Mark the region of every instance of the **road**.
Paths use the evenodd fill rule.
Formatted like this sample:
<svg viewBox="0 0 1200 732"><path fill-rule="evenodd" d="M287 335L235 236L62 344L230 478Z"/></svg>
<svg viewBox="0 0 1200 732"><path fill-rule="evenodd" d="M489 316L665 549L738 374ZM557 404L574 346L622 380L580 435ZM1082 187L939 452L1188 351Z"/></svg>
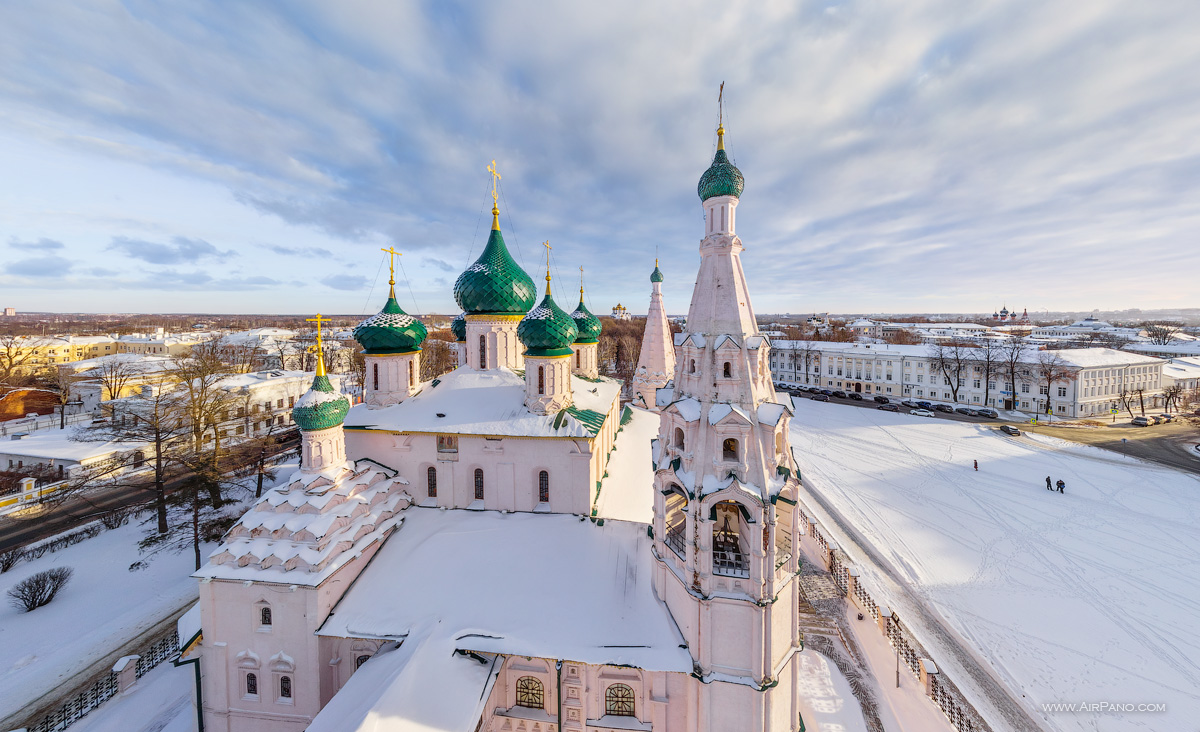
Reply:
<svg viewBox="0 0 1200 732"><path fill-rule="evenodd" d="M130 486L119 486L96 492L82 494L67 500L60 504L48 503L43 511L27 511L20 515L10 514L0 518L0 551L29 544L67 530L97 518L106 511L152 501L153 492Z"/></svg>

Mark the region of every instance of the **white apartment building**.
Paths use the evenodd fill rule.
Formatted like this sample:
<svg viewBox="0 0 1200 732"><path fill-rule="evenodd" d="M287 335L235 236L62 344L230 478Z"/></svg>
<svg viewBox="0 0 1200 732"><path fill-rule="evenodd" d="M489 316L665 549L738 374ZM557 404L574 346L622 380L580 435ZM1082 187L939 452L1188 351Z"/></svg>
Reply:
<svg viewBox="0 0 1200 732"><path fill-rule="evenodd" d="M1072 374L1069 379L1054 382L1050 395L1043 379L1039 378L1038 350L1030 349L1021 359L1029 367L1020 369L1015 380L1016 393L1009 392L1009 380L997 373L985 381L983 366L973 364L960 377L957 401L948 379L935 368L928 345L911 346L783 340L772 343L771 372L776 383L799 384L855 392L868 396L880 395L1045 414L1048 399L1055 415L1066 417L1086 417L1109 414L1111 409L1124 408L1120 399L1122 389L1131 394L1140 389L1140 398L1132 397L1134 410L1161 406L1164 360L1103 348L1055 350Z"/></svg>

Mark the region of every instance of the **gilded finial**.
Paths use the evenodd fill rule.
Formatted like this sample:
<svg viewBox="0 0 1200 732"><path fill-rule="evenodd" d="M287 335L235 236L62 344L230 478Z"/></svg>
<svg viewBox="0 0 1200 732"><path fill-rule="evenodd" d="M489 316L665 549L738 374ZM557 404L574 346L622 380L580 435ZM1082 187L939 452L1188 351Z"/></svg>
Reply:
<svg viewBox="0 0 1200 732"><path fill-rule="evenodd" d="M395 283L394 276L394 265L396 256L402 256L402 253L395 251L394 246L380 250L389 254L389 298L395 298L394 287Z"/></svg>
<svg viewBox="0 0 1200 732"><path fill-rule="evenodd" d="M306 319L306 322L315 322L317 325L316 345L310 347L308 351L317 353L316 376L319 377L326 376L326 369L323 360L323 344L321 326L323 322L330 322L329 318L322 317L319 312L315 318Z"/></svg>
<svg viewBox="0 0 1200 732"><path fill-rule="evenodd" d="M583 266L580 266L580 291L581 301L582 303L584 293L583 274L584 270Z"/></svg>
<svg viewBox="0 0 1200 732"><path fill-rule="evenodd" d="M549 295L550 291L551 274L550 273L550 256L551 246L547 240L542 243L546 250L546 274L545 279L547 284L546 287L547 295Z"/></svg>
<svg viewBox="0 0 1200 732"><path fill-rule="evenodd" d="M718 101L719 111L719 123L717 132L718 136L718 150L725 150L724 146L723 137L724 133L723 122L723 90L724 82L721 81Z"/></svg>
<svg viewBox="0 0 1200 732"><path fill-rule="evenodd" d="M492 175L492 185L493 207L492 211L493 219L492 230L500 231L499 220L498 199L497 184L501 177L497 170L495 159L491 163L487 168L488 172Z"/></svg>

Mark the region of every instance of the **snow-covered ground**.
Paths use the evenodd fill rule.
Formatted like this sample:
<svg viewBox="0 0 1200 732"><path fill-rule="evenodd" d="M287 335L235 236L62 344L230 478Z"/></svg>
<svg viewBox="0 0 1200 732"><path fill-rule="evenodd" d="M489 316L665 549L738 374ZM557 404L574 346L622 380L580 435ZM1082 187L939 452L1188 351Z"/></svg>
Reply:
<svg viewBox="0 0 1200 732"><path fill-rule="evenodd" d="M5 718L69 680L107 654L119 649L158 622L198 598L198 582L189 576L194 568L191 551L179 554L163 553L148 560L139 554L136 544L143 534L141 525L134 522L32 561L23 561L0 577L0 684L0 720ZM26 613L10 605L6 593L13 585L34 573L55 567L70 567L75 571L71 580L51 604ZM129 572L130 565L142 559L148 563L145 569Z"/></svg>
<svg viewBox="0 0 1200 732"><path fill-rule="evenodd" d="M891 575L911 587L977 655L985 659L1035 718L1050 730L1188 730L1200 716L1200 640L1195 621L1200 615L1200 484L1197 476L1129 459L1100 449L1051 439L1003 436L993 425L942 421L797 399L791 435L806 485L821 495L890 567ZM1166 712L1049 712L1041 705L1059 703L1166 704ZM857 555L866 586L884 604L893 580ZM1066 481L1065 494L1045 490L1045 477Z"/></svg>
<svg viewBox="0 0 1200 732"><path fill-rule="evenodd" d="M194 732L197 727L197 718L192 696L196 684L192 665L177 667L165 661L146 674L125 695L114 697L71 726L71 732Z"/></svg>
<svg viewBox="0 0 1200 732"><path fill-rule="evenodd" d="M806 729L823 732L868 732L859 703L854 696L849 682L835 664L827 658L812 650L805 650L799 654L801 703L805 706L802 713Z"/></svg>

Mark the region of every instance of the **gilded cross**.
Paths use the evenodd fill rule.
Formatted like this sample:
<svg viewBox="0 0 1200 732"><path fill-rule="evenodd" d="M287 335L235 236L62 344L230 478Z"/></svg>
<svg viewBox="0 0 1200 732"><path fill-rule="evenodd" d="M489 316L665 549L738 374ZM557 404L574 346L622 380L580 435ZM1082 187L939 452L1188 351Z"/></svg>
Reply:
<svg viewBox="0 0 1200 732"><path fill-rule="evenodd" d="M323 322L330 322L330 318L327 318L318 313L315 318L306 319L306 322L315 322L317 325L317 333L316 344L308 349L310 353L314 351L317 355L316 373L318 377L325 375L325 367L323 361L323 352L321 326Z"/></svg>
<svg viewBox="0 0 1200 732"><path fill-rule="evenodd" d="M722 81L720 85L718 102L719 108L719 127L723 125L723 90L724 82Z"/></svg>
<svg viewBox="0 0 1200 732"><path fill-rule="evenodd" d="M389 266L390 273L389 280L389 285L393 287L395 283L394 278L394 265L396 256L402 256L402 253L395 251L394 247L390 247L380 250L390 255Z"/></svg>
<svg viewBox="0 0 1200 732"><path fill-rule="evenodd" d="M491 175L493 180L493 190L492 192L494 204L494 208L497 208L498 197L497 186L498 181L501 180L501 176L498 172L496 166L496 162L493 158L491 164L486 168Z"/></svg>
<svg viewBox="0 0 1200 732"><path fill-rule="evenodd" d="M551 246L547 240L543 242L543 245L546 249L546 280L548 284L551 280L550 271L550 260Z"/></svg>
<svg viewBox="0 0 1200 732"><path fill-rule="evenodd" d="M580 266L580 282L581 286L580 288L581 302L582 302L584 291L583 280L584 274L584 270L583 266Z"/></svg>
<svg viewBox="0 0 1200 732"><path fill-rule="evenodd" d="M306 319L306 322L315 322L317 325L317 347L319 348L322 341L321 327L322 323L331 321L331 319L323 316L319 312L315 318Z"/></svg>

